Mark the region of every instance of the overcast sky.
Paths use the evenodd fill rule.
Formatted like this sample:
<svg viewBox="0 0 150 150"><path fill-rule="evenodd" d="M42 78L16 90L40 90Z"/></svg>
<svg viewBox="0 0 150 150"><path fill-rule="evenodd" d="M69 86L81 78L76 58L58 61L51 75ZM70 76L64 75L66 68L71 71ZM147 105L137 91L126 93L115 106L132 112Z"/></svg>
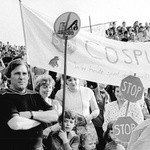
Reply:
<svg viewBox="0 0 150 150"><path fill-rule="evenodd" d="M134 21L138 20L138 21L143 23L144 26L145 22L150 22L149 7L149 0L22 0L22 3L29 7L33 9L49 16L55 19L63 13L68 11L72 11L78 14L81 20L81 26L88 26L89 24L89 17L90 15L92 24L104 23L106 22L117 21L117 25L121 25L121 21L126 21L127 25L133 25ZM11 45L24 45L23 33L21 19L19 3L19 0L0 0L1 4L0 13L0 41L1 41L6 44L7 41L9 41Z"/></svg>

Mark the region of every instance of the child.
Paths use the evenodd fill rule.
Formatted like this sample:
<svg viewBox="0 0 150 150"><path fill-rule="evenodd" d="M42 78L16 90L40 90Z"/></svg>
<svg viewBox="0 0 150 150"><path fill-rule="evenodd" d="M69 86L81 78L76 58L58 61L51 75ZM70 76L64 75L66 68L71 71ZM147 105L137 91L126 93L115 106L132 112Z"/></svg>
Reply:
<svg viewBox="0 0 150 150"><path fill-rule="evenodd" d="M69 150L73 149L74 150L78 150L79 145L80 141L80 139L78 135L77 135L73 129L76 125L76 114L71 111L65 111L64 114L64 130L65 131L61 130L54 132L50 133L51 139L50 148L53 150ZM59 124L62 125L62 115L61 115L58 120Z"/></svg>
<svg viewBox="0 0 150 150"><path fill-rule="evenodd" d="M88 131L82 134L81 135L80 143L81 141L80 145L81 143L80 150L96 150L96 145L98 142L97 135L96 135L92 132L90 131Z"/></svg>
<svg viewBox="0 0 150 150"><path fill-rule="evenodd" d="M125 148L120 144L119 143L118 139L116 138L113 132L113 127L114 121L112 121L108 123L107 128L107 129L104 133L104 139L105 139L107 143L105 147L105 150L125 150Z"/></svg>

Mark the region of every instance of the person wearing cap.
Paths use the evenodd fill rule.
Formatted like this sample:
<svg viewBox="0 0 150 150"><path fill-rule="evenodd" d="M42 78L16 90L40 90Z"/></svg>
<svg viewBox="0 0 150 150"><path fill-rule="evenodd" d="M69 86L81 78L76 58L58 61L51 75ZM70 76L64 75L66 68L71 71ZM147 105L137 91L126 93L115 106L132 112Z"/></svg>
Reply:
<svg viewBox="0 0 150 150"><path fill-rule="evenodd" d="M24 60L18 59L15 60L11 61L8 65L5 72L5 76L7 77L9 83L9 87L4 92L0 94L1 105L0 106L0 121L1 119L0 128L0 149L3 150L43 150L42 144L43 128L43 123L50 123L58 120L58 114L56 110L52 108L49 104L45 102L41 96L36 92L30 91L26 88L28 83L29 75L29 69L27 64Z"/></svg>

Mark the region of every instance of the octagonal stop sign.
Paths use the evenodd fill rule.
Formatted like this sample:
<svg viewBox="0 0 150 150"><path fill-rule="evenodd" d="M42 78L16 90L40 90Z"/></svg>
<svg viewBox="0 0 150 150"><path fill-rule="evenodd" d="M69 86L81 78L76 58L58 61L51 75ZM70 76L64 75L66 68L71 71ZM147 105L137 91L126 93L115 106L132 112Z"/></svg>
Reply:
<svg viewBox="0 0 150 150"><path fill-rule="evenodd" d="M119 117L116 122L115 122L113 126L114 134L120 141L125 142L129 142L130 138L132 132L138 124L130 117L129 116L127 117Z"/></svg>
<svg viewBox="0 0 150 150"><path fill-rule="evenodd" d="M141 99L144 91L144 88L142 83L140 79L141 78L139 78L135 76L130 75L128 76L122 80L120 88L121 91L123 96L125 96L123 97L131 102L135 102Z"/></svg>

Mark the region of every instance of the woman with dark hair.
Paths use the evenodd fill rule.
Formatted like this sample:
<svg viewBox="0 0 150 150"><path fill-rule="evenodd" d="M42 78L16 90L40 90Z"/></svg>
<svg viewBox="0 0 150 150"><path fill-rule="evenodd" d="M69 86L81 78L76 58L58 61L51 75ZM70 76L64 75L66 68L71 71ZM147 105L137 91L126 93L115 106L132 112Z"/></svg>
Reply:
<svg viewBox="0 0 150 150"><path fill-rule="evenodd" d="M120 117L125 117L128 103L129 102L125 99L124 98L120 90L120 87L119 86L115 86L115 90L114 90L116 98L117 98L117 100L109 103L105 106L104 119L103 129L105 132L107 128L107 124L111 121L115 121ZM142 111L140 107L139 103L134 103L130 102L129 104L128 113L127 111L127 116L129 116L137 122L137 124L138 124L144 121L144 119Z"/></svg>

